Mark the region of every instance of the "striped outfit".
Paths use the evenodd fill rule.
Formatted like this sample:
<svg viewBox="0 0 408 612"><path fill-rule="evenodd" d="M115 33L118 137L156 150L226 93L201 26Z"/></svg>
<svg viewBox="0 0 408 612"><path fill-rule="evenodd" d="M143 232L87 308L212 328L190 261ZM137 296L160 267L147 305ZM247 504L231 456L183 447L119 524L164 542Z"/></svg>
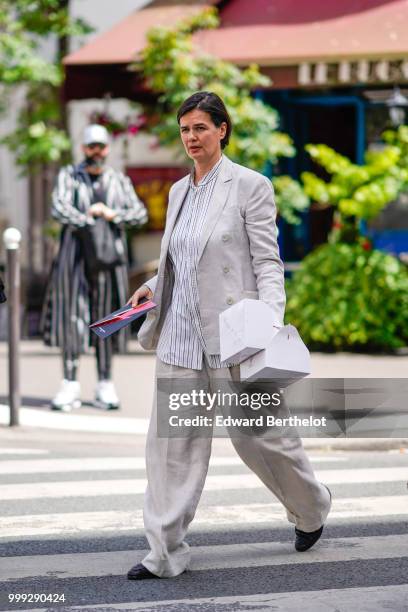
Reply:
<svg viewBox="0 0 408 612"><path fill-rule="evenodd" d="M220 368L231 364L222 363L219 355L211 355L207 354L203 336L199 311L199 298L197 286L197 270L200 239L211 198L223 160L222 156L221 158L196 186L194 182L194 173L190 175L189 187L170 240L169 247L169 258L173 268L174 282L171 305L166 315L157 349L157 355L164 363L197 370L202 370L204 356L210 368Z"/></svg>
<svg viewBox="0 0 408 612"><path fill-rule="evenodd" d="M107 340L102 340L89 331L89 324L124 305L128 298L128 273L126 264L117 266L111 271L99 271L95 278L88 278L80 241L75 230L86 225L89 221L87 211L94 201L93 185L83 163L76 167L67 166L59 172L52 196L51 215L62 224L59 251L52 267L43 309L42 326L44 341L48 346L58 346L63 349L64 363L64 377L74 379L70 372L75 372L78 356L86 351L90 345L94 345L97 351L98 371L101 378L109 378L110 363L112 350L124 353L129 329L125 328ZM114 222L120 227L122 240L125 246L125 225L139 226L147 221L147 211L137 196L129 178L111 168L107 168L103 173L99 182L106 196L106 205L116 211Z"/></svg>

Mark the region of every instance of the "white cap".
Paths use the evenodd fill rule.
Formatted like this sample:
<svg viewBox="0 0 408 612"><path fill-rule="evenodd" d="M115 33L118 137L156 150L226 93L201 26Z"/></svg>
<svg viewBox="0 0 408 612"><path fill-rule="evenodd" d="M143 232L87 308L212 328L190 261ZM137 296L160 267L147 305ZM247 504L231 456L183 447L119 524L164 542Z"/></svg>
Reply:
<svg viewBox="0 0 408 612"><path fill-rule="evenodd" d="M84 130L83 137L83 144L86 145L93 143L109 144L109 135L107 130L104 126L96 124L92 124L87 126Z"/></svg>

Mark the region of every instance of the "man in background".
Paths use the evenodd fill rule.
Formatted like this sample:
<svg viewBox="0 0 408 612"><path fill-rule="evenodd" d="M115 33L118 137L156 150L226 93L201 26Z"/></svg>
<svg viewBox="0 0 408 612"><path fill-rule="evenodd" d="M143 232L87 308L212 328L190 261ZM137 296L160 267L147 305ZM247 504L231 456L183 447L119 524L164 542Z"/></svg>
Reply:
<svg viewBox="0 0 408 612"><path fill-rule="evenodd" d="M109 153L109 136L105 127L93 123L84 129L82 148L85 159L77 166L69 165L60 170L52 196L52 216L62 224L58 254L53 264L44 307L42 323L45 343L50 346L58 346L62 348L63 378L60 387L51 404L51 409L68 411L81 406L80 387L78 380L79 357L91 345L95 346L98 383L95 392L95 404L102 409L119 409L119 400L112 379L112 352L125 352L129 328L125 329L104 341L89 331L89 324L126 304L128 293L128 271L125 226L142 226L147 220L147 210L136 194L130 179L123 174L106 165L106 160ZM113 243L118 252L118 261L106 263L102 259L91 266L88 248L93 241L100 241L102 245L106 235L111 238L113 232L115 238Z"/></svg>

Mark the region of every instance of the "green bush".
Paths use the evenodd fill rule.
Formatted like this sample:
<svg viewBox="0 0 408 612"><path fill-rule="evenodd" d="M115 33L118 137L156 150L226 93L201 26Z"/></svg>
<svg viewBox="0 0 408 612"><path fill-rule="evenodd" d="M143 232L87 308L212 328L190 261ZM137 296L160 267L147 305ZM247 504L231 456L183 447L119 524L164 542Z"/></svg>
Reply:
<svg viewBox="0 0 408 612"><path fill-rule="evenodd" d="M286 315L287 322L295 325L308 347L315 350L391 350L408 345L408 271L396 258L377 250L367 250L360 244L346 244L338 243L321 245L303 260L300 268L287 283L287 293L288 297Z"/></svg>

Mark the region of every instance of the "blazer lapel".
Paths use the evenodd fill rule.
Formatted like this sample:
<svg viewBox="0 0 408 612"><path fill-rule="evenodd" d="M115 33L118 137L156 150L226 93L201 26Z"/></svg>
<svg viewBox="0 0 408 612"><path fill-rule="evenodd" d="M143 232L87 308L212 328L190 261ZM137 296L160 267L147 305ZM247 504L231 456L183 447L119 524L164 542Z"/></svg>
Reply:
<svg viewBox="0 0 408 612"><path fill-rule="evenodd" d="M218 220L226 204L231 186L232 176L232 162L225 156L224 156L218 177L212 193L211 199L205 220L205 223L200 242L200 246L198 256L198 262L202 255L209 238L214 230Z"/></svg>

